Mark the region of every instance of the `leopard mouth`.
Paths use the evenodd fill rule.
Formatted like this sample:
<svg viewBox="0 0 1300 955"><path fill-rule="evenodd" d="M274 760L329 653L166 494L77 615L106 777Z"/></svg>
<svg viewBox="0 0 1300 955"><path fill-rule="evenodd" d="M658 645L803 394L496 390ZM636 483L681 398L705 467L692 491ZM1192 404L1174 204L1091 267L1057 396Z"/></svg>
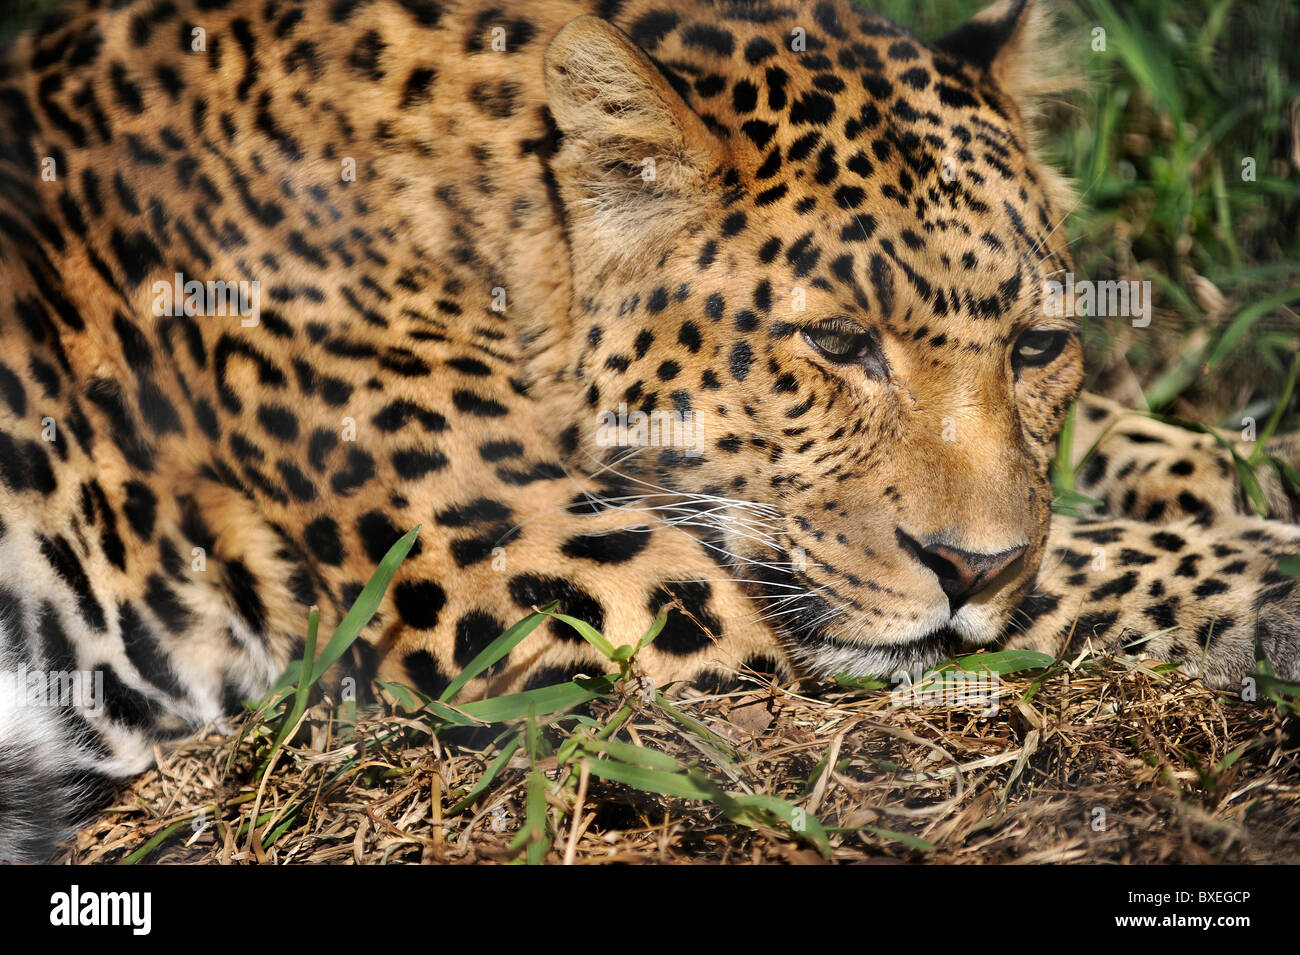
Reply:
<svg viewBox="0 0 1300 955"><path fill-rule="evenodd" d="M797 669L807 676L825 680L840 676L898 679L901 672L913 675L959 655L996 643L1007 627L1001 601L973 600L959 604L953 612L950 601L940 600L913 614L909 623L900 627L880 626L856 600L803 570L791 569L787 550L782 550L779 563L754 562L735 568L764 609L763 615ZM1002 577L1022 576L1027 558L1023 557L1003 572ZM1013 593L1012 598L1029 587L1032 577ZM802 588L803 593L792 594L794 587Z"/></svg>
<svg viewBox="0 0 1300 955"><path fill-rule="evenodd" d="M965 653L995 644L1005 631L1007 622L1001 600L964 602L954 612L948 600L931 601L905 621L896 614L891 626L840 589L802 569L792 568L788 549L782 549L778 562L752 561L734 568L761 609L761 619L766 621L797 670L805 676L827 681L838 676L899 680L901 672L911 676ZM1015 573L1023 573L1023 562Z"/></svg>
<svg viewBox="0 0 1300 955"><path fill-rule="evenodd" d="M846 607L836 608L817 591L824 590L805 574L771 564L758 564L745 567L753 592L771 612L772 629L801 673L820 679L831 679L836 676L892 678L901 671L911 673L952 657L964 641L962 635L951 622L937 622L929 632L889 642L863 642L862 638L848 639L835 633L845 624ZM806 591L793 598L788 591L791 584L807 587Z"/></svg>

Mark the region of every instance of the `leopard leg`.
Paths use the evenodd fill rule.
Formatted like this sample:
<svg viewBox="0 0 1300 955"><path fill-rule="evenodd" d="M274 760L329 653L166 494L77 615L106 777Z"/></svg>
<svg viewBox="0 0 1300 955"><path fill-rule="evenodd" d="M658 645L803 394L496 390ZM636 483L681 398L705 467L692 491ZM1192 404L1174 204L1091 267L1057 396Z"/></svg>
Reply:
<svg viewBox="0 0 1300 955"><path fill-rule="evenodd" d="M1158 526L1121 519L1076 519L1058 515L1053 519L1048 546L1035 589L1016 612L1008 645L1071 657L1089 645L1182 664L1182 672L1202 678L1215 687L1240 687L1244 678L1256 669L1256 640L1280 677L1300 679L1300 582L1278 568L1282 558L1300 553L1300 529L1286 524L1236 516L1186 518Z"/></svg>
<svg viewBox="0 0 1300 955"><path fill-rule="evenodd" d="M1103 514L1161 524L1189 516L1239 514L1259 516L1239 477L1232 453L1213 435L1165 423L1101 397L1084 392L1078 401L1072 454L1077 490L1102 502L1094 517ZM1263 448L1263 461L1252 469L1267 504L1269 519L1300 523L1300 488L1285 478L1284 467L1300 471L1300 434L1275 437ZM1242 459L1251 457L1256 444L1240 440L1240 433L1217 432Z"/></svg>

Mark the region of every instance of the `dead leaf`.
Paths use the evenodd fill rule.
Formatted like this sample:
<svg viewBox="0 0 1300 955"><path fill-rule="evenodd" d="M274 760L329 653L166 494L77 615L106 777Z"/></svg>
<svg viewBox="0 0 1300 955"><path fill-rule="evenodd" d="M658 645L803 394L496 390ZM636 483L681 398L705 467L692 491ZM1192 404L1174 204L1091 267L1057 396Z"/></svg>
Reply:
<svg viewBox="0 0 1300 955"><path fill-rule="evenodd" d="M765 731L772 723L775 717L771 704L770 698L766 697L748 703L744 703L730 710L727 717L729 722L749 735L757 735Z"/></svg>

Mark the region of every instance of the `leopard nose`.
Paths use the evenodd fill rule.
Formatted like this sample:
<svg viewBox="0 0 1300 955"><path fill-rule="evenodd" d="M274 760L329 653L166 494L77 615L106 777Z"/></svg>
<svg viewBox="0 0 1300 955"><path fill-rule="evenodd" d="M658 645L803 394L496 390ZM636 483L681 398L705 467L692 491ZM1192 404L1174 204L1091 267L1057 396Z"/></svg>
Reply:
<svg viewBox="0 0 1300 955"><path fill-rule="evenodd" d="M951 612L954 612L981 590L1027 550L1027 545L1018 545L996 553L978 553L935 542L924 545L898 528L896 534L900 547L937 575L941 588L949 600Z"/></svg>

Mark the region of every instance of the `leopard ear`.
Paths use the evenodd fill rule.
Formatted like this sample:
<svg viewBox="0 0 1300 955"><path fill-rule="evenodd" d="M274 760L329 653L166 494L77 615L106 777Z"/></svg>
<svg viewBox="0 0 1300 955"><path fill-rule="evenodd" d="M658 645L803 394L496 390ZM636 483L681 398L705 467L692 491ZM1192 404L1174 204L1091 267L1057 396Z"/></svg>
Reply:
<svg viewBox="0 0 1300 955"><path fill-rule="evenodd" d="M1038 5L1031 0L999 0L933 44L937 48L986 72L998 86L1017 100L1041 92L1033 87L1039 59L1037 43L1041 38L1043 18Z"/></svg>
<svg viewBox="0 0 1300 955"><path fill-rule="evenodd" d="M1076 57L1071 54L1065 34L1051 28L1042 4L1031 0L999 0L935 43L934 47L985 72L994 84L1014 102L1027 129L1032 153L1040 157L1042 134L1040 117L1043 108L1063 96L1068 97L1082 88L1083 78ZM1072 186L1051 167L1037 162L1038 172L1052 207L1061 213L1077 204Z"/></svg>
<svg viewBox="0 0 1300 955"><path fill-rule="evenodd" d="M545 54L545 87L550 110L564 141L551 166L575 227L593 228L608 255L646 254L646 245L670 240L703 211L708 176L726 162L727 149L680 97L662 71L624 34L604 19L587 15L569 22L552 40Z"/></svg>

